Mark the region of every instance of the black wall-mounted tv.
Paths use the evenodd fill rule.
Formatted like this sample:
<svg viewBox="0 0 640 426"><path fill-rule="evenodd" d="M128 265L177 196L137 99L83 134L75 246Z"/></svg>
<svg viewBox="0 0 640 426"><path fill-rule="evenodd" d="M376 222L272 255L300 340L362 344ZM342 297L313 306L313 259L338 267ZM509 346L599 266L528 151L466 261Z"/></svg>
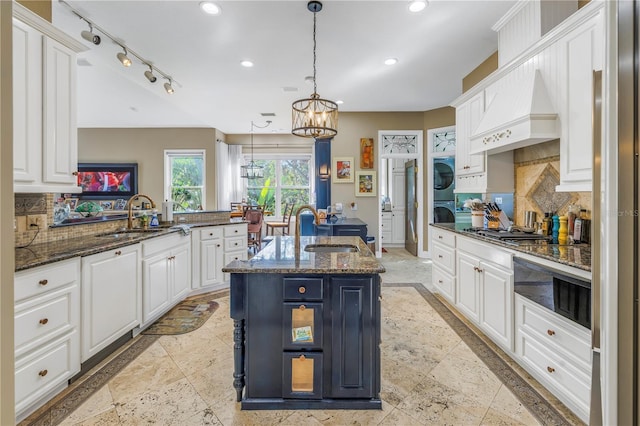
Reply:
<svg viewBox="0 0 640 426"><path fill-rule="evenodd" d="M127 199L138 193L138 167L137 163L78 163L78 184L82 189L81 198L86 199Z"/></svg>

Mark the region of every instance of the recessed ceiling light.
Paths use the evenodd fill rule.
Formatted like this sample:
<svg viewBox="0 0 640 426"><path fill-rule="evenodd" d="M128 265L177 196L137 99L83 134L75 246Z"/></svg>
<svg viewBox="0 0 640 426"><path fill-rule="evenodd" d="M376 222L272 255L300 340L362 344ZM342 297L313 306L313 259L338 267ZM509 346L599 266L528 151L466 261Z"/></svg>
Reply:
<svg viewBox="0 0 640 426"><path fill-rule="evenodd" d="M341 100L337 100L336 103L337 104L341 105L342 104L345 102Z"/></svg>
<svg viewBox="0 0 640 426"><path fill-rule="evenodd" d="M212 2L207 1L205 2L201 2L200 4L200 8L206 13L212 15L217 15L221 14L221 8L216 4Z"/></svg>
<svg viewBox="0 0 640 426"><path fill-rule="evenodd" d="M385 65L395 65L398 61L398 59L396 58L389 58L384 61Z"/></svg>
<svg viewBox="0 0 640 426"><path fill-rule="evenodd" d="M426 8L427 2L423 0L415 0L410 3L409 8L410 11L416 13L421 11Z"/></svg>
<svg viewBox="0 0 640 426"><path fill-rule="evenodd" d="M254 65L255 64L251 61L247 60L244 60L240 62L243 67L253 67Z"/></svg>
<svg viewBox="0 0 640 426"><path fill-rule="evenodd" d="M313 76L306 76L305 78L305 82L309 84L313 84Z"/></svg>

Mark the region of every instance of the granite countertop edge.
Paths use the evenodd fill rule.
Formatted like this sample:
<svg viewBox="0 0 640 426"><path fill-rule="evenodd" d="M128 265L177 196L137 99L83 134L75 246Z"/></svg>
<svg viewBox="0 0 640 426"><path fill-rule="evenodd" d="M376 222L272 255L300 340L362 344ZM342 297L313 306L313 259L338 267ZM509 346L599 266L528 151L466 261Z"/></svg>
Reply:
<svg viewBox="0 0 640 426"><path fill-rule="evenodd" d="M24 247L15 247L15 272L21 271L77 257L83 257L122 247L136 244L143 241L182 231L178 228L162 227L157 231L136 233L127 238L110 240L101 235L112 233L117 233L117 231L106 231L98 234L31 245ZM190 229L202 227L230 225L245 223L241 221L222 220L218 221L191 223L181 223L175 225L187 225Z"/></svg>
<svg viewBox="0 0 640 426"><path fill-rule="evenodd" d="M590 246L585 244L580 244L573 246L561 246L565 248L572 247L581 248L582 258L580 263L562 258L559 249L556 254L553 249L560 247L557 245L540 246L520 245L521 246L506 243L492 238L488 238L458 229L455 224L438 224L432 223L430 226L452 232L465 237L489 243L496 246L516 252L524 253L532 256L537 257L586 271L591 272L591 257Z"/></svg>

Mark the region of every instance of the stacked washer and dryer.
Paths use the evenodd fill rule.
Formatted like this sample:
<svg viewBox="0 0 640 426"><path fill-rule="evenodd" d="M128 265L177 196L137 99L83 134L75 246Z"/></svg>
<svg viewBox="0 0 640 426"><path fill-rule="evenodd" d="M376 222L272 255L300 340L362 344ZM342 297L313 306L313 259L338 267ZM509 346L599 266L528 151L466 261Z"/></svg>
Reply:
<svg viewBox="0 0 640 426"><path fill-rule="evenodd" d="M454 195L455 183L455 157L451 156L449 157L433 157L433 164L434 176L433 176L434 210L433 219L434 223L455 223L455 199Z"/></svg>

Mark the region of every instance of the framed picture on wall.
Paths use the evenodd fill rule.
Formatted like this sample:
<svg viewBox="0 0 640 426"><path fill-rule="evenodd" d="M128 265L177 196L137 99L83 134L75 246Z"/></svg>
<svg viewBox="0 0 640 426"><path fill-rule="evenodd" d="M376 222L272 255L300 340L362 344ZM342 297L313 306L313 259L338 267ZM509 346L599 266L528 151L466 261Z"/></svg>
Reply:
<svg viewBox="0 0 640 426"><path fill-rule="evenodd" d="M354 183L354 161L353 157L333 157L332 183Z"/></svg>
<svg viewBox="0 0 640 426"><path fill-rule="evenodd" d="M376 171L357 171L355 176L356 180L355 195L360 197L369 196L371 197L376 196Z"/></svg>
<svg viewBox="0 0 640 426"><path fill-rule="evenodd" d="M374 169L374 143L373 138L360 138L360 169Z"/></svg>

